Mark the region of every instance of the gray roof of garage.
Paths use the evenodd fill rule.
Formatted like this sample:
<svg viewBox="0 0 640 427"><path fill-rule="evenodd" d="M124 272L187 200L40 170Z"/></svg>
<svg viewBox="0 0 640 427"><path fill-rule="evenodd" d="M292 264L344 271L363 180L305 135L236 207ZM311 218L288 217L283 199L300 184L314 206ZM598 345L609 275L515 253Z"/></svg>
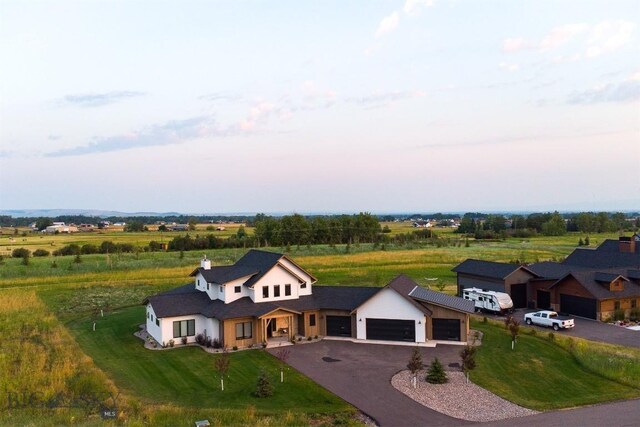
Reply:
<svg viewBox="0 0 640 427"><path fill-rule="evenodd" d="M466 313L473 313L475 310L475 306L473 302L465 299L430 290L417 286L410 292L409 296L417 300L430 303Z"/></svg>

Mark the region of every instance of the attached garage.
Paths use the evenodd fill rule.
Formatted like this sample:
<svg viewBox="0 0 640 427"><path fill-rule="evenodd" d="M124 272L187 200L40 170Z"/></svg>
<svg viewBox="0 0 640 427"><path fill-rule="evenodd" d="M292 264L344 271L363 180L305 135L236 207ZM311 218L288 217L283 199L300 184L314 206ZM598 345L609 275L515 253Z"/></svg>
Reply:
<svg viewBox="0 0 640 427"><path fill-rule="evenodd" d="M351 324L351 316L345 316L328 315L326 318L326 330L327 336L352 337Z"/></svg>
<svg viewBox="0 0 640 427"><path fill-rule="evenodd" d="M523 308L527 307L527 283L522 283L520 284L512 284L510 287L510 295L513 302L513 308Z"/></svg>
<svg viewBox="0 0 640 427"><path fill-rule="evenodd" d="M459 319L450 319L432 318L433 338L434 340L461 341L460 331L461 331Z"/></svg>
<svg viewBox="0 0 640 427"><path fill-rule="evenodd" d="M564 294L560 293L560 311L564 313L572 314L577 316L589 318L593 319L597 319L597 300L595 299Z"/></svg>
<svg viewBox="0 0 640 427"><path fill-rule="evenodd" d="M411 320L385 319L374 319L368 318L366 321L366 335L367 339L373 340L402 341L415 342L416 333L415 328L415 322Z"/></svg>
<svg viewBox="0 0 640 427"><path fill-rule="evenodd" d="M536 295L537 300L536 301L537 308L542 309L549 309L551 306L551 293L548 291L541 290L537 290Z"/></svg>

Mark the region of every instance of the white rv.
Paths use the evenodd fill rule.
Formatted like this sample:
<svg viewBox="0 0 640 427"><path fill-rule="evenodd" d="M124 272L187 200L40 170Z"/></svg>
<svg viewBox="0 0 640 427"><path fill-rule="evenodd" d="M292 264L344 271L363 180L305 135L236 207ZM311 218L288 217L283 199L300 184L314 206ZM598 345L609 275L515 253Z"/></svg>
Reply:
<svg viewBox="0 0 640 427"><path fill-rule="evenodd" d="M510 297L507 293L483 290L478 288L467 288L463 290L463 299L469 300L474 302L476 311L488 311L502 314L507 312L511 312L513 308L513 303Z"/></svg>

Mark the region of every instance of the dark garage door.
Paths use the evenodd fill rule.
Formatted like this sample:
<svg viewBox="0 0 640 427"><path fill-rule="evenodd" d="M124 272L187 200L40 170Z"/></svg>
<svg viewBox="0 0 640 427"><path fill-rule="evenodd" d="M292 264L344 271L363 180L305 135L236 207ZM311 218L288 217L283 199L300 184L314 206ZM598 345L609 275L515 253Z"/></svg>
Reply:
<svg viewBox="0 0 640 427"><path fill-rule="evenodd" d="M378 319L366 318L366 335L367 339L375 340L402 341L415 342L415 322L411 320L385 319Z"/></svg>
<svg viewBox="0 0 640 427"><path fill-rule="evenodd" d="M546 309L550 308L550 292L541 290L537 290L537 308L542 309Z"/></svg>
<svg viewBox="0 0 640 427"><path fill-rule="evenodd" d="M560 294L560 312L571 314L578 316L595 319L597 318L597 301L593 299L575 296L563 294Z"/></svg>
<svg viewBox="0 0 640 427"><path fill-rule="evenodd" d="M433 340L439 340L460 341L460 319L439 319L435 318L432 319L433 335Z"/></svg>
<svg viewBox="0 0 640 427"><path fill-rule="evenodd" d="M336 336L351 337L351 316L326 316L326 327L328 336Z"/></svg>
<svg viewBox="0 0 640 427"><path fill-rule="evenodd" d="M510 289L511 295L510 295L514 305L514 308L526 308L527 304L526 284L511 284Z"/></svg>

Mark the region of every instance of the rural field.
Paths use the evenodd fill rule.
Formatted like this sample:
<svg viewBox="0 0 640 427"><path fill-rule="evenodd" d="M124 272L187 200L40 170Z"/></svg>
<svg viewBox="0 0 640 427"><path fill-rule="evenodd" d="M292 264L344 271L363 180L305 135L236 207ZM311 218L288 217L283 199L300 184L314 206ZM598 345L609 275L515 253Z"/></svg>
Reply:
<svg viewBox="0 0 640 427"><path fill-rule="evenodd" d="M217 356L193 347L149 352L133 334L144 319L143 299L150 294L187 283L204 252L214 265L230 265L242 256L246 248L177 252L149 252L30 258L27 266L22 259L3 257L0 266L0 327L4 333L0 346L0 391L3 395L0 425L106 425L97 413L101 403L117 400L118 419L105 423L116 425L173 425L187 420L208 419L215 425L240 424L263 425L357 425L354 408L293 370L287 370L285 383L278 383L279 361L262 350L233 352L224 393L213 368ZM515 353L501 348L510 344L505 332L497 325L476 320L475 326L485 333L487 345L479 352L478 369L472 373L473 381L513 401L532 408L544 410L640 396L640 351L581 341L552 340L524 332ZM581 234L485 242L461 240L448 230L436 230L440 239L382 246L372 244L292 246L288 255L318 278L318 284L381 286L402 272L423 285L435 286L453 294L456 280L451 268L466 258L526 262L561 259L575 248ZM0 238L2 247L46 248L52 238L55 247L107 240L145 245L152 240L168 239L177 233L160 232L130 233L113 231L108 233L89 233L43 237L8 233ZM564 375L570 375L574 399L550 402L535 397ZM538 354L536 369L525 369L526 390L498 373L506 367L527 366L532 353ZM276 388L274 397L266 400L252 397L259 371L264 371ZM394 233L411 232L407 224L389 223ZM617 234L590 235L592 245ZM287 248L267 248L278 252ZM549 381L537 381L546 375Z"/></svg>

